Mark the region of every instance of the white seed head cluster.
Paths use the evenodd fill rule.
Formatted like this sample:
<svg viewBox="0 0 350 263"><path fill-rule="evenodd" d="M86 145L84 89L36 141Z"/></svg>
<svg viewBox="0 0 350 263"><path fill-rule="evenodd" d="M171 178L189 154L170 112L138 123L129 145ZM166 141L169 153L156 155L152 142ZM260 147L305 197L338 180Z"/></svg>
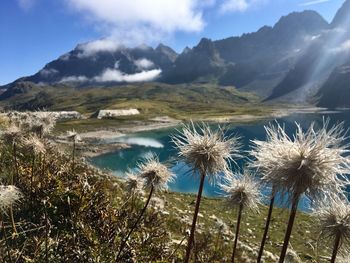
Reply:
<svg viewBox="0 0 350 263"><path fill-rule="evenodd" d="M348 180L346 176L350 171L350 159L346 155L348 151L346 143L344 144L345 137L343 129L343 123L328 129L328 121L325 121L322 128L317 131L314 128L314 122L307 131L303 131L300 125L296 124L297 128L296 133L292 138L287 135L284 128L278 124L265 127L267 134L267 141L252 140L253 149L250 153L256 160L252 162L251 166L258 169L262 174L262 181L270 185L276 190L284 194L288 193L295 197L302 194L306 194L312 201L316 201L328 193L342 193L346 184L348 184Z"/></svg>
<svg viewBox="0 0 350 263"><path fill-rule="evenodd" d="M262 198L260 189L259 184L253 177L250 173L246 172L243 174L239 174L235 175L229 174L224 176L224 183L219 184L220 188L225 192L225 196L230 206L237 207L242 206L243 208L247 208L254 211L258 211L258 206L261 202Z"/></svg>
<svg viewBox="0 0 350 263"><path fill-rule="evenodd" d="M209 176L210 181L214 182L218 174L222 172L226 174L230 174L230 161L235 162L235 159L241 157L239 151L241 146L238 137L232 137L230 138L226 137L224 131L219 127L217 131L212 131L208 125L204 124L196 127L193 123L190 125L182 127L182 130L179 135L172 136L172 140L179 151L179 157L195 171L205 173Z"/></svg>
<svg viewBox="0 0 350 263"><path fill-rule="evenodd" d="M13 206L17 204L20 200L22 198L22 194L20 190L15 186L11 185L3 186L5 185L0 185L0 212L7 213L8 209Z"/></svg>
<svg viewBox="0 0 350 263"><path fill-rule="evenodd" d="M13 111L7 115L9 119L10 125L14 125L20 128L24 132L30 132L35 133L42 136L48 134L52 131L56 124L56 117L52 114L45 112L19 112Z"/></svg>
<svg viewBox="0 0 350 263"><path fill-rule="evenodd" d="M340 235L342 248L345 248L347 253L350 253L349 249L350 243L350 204L348 200L343 198L333 197L328 199L328 201L320 205L313 213L315 217L319 222L320 230L320 237L327 240L331 239L333 242L337 235Z"/></svg>
<svg viewBox="0 0 350 263"><path fill-rule="evenodd" d="M72 131L67 131L66 138L67 136L67 139L74 142L74 141L77 142L81 141L81 137L79 135L75 130L70 130Z"/></svg>
<svg viewBox="0 0 350 263"><path fill-rule="evenodd" d="M144 181L141 177L131 172L128 172L126 175L126 191L130 193L141 193L145 183Z"/></svg>
<svg viewBox="0 0 350 263"><path fill-rule="evenodd" d="M170 171L166 165L160 163L158 159L155 155L151 155L146 158L144 162L138 164L139 176L144 180L145 186L146 188L150 188L152 187L156 190L163 190L167 189L167 184L172 181L175 175Z"/></svg>
<svg viewBox="0 0 350 263"><path fill-rule="evenodd" d="M17 125L11 124L2 131L1 135L1 139L6 143L18 143L21 141L23 134L23 133L20 128Z"/></svg>
<svg viewBox="0 0 350 263"><path fill-rule="evenodd" d="M31 128L32 132L34 132L40 135L43 135L50 134L54 128L56 124L56 118L54 115L43 112L42 114L36 113L38 114L33 114L32 117L33 122Z"/></svg>
<svg viewBox="0 0 350 263"><path fill-rule="evenodd" d="M23 143L24 147L28 149L35 154L42 154L46 152L46 147L42 140L35 135L31 135L27 138L25 138Z"/></svg>

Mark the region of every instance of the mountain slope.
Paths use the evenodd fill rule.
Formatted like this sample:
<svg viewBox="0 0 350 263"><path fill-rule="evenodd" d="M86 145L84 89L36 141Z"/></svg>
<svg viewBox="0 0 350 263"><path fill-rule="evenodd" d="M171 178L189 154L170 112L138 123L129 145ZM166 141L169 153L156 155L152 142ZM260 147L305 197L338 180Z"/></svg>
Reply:
<svg viewBox="0 0 350 263"><path fill-rule="evenodd" d="M320 89L317 94L320 99L317 104L318 106L323 107L331 108L344 107L350 107L350 61L342 66L336 68L332 73L328 79Z"/></svg>
<svg viewBox="0 0 350 263"><path fill-rule="evenodd" d="M339 10L329 28L318 35L313 39L310 39L310 43L309 48L305 50L298 60L293 68L289 71L284 79L273 89L272 94L265 100L282 100L284 95L290 101L291 97L291 93L299 94L297 97L295 94L295 102L305 103L309 100L312 100L314 95L322 96L319 90L327 81L334 69L344 64L349 56L350 48L350 32L349 28L350 22L350 1L347 0ZM336 76L332 75L332 81L334 83ZM343 83L339 79L338 84Z"/></svg>
<svg viewBox="0 0 350 263"><path fill-rule="evenodd" d="M118 85L129 83L141 83L155 81L168 84L201 83L210 83L222 86L231 86L258 94L266 101L286 101L294 103L314 103L316 95L322 105L326 105L324 95L331 96L329 83L333 83L346 92L347 87L342 80L344 76L337 73L339 68L346 64L350 56L350 0L346 0L338 11L330 25L315 11L294 12L281 18L273 27L265 26L261 28L256 32L214 41L204 37L194 48L185 48L181 54L162 44L155 48L143 45L133 48L119 46L109 40L104 39L78 45L75 49L53 61L49 63L41 70L32 76L20 78L14 82L0 88L8 90L2 95L3 99L21 93L24 88L19 84L24 81L44 85L66 84L75 87L90 87Z"/></svg>

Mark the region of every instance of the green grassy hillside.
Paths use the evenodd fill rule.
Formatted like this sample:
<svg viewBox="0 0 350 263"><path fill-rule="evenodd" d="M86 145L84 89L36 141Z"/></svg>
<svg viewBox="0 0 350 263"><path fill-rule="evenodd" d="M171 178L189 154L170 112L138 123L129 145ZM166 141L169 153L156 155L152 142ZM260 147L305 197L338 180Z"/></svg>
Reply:
<svg viewBox="0 0 350 263"><path fill-rule="evenodd" d="M40 86L29 83L25 83L25 88L22 87L17 93L15 87L11 96L0 101L0 107L7 109L32 110L44 109L51 110L75 110L85 114L92 114L100 109L137 108L145 115L151 116L168 115L172 117L181 118L187 117L189 114L198 115L215 115L223 113L228 113L233 114L239 112L259 112L259 99L256 95L246 92L241 92L233 87L219 87L214 84L169 85L157 83L150 83L134 85L114 86L106 88L98 87L79 89L63 85L53 86Z"/></svg>

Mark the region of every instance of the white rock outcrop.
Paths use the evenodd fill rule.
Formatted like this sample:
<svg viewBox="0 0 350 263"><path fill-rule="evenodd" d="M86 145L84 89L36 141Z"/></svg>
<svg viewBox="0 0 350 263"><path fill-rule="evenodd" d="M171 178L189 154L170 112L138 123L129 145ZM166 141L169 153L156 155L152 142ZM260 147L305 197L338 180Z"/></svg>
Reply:
<svg viewBox="0 0 350 263"><path fill-rule="evenodd" d="M97 119L102 119L118 117L122 116L126 116L137 115L141 113L136 109L119 109L117 110L100 110L97 116Z"/></svg>

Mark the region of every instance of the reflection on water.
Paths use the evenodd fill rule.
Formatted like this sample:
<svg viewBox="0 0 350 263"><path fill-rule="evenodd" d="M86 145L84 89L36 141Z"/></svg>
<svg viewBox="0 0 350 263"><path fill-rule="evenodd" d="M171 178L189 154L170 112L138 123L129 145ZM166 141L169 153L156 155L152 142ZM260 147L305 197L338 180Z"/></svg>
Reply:
<svg viewBox="0 0 350 263"><path fill-rule="evenodd" d="M170 190L179 192L190 193L197 192L199 181L197 177L185 163L178 161L177 154L173 144L170 139L169 135L176 133L176 128L144 132L128 136L117 138L113 141L116 141L130 144L132 147L121 151L96 157L91 160L95 166L112 170L118 176L123 176L126 171L135 167L140 160L152 152L158 155L161 162L165 162L169 163L173 171L177 176L176 180L169 185ZM323 117L330 117L332 125L341 121L345 121L345 127L348 128L350 124L350 111L343 111L339 112L325 112L321 114L295 114L288 117L276 120L283 123L288 134L291 135L295 132L295 122L298 122L304 129L308 128L312 121L316 122L315 129L321 127L323 122ZM236 134L242 137L242 142L244 146L242 153L249 150L250 140L256 139L265 140L265 134L264 125L268 124L268 121L262 121L258 123L247 125L226 125L228 135ZM204 194L207 196L218 196L222 194L216 184L212 185L206 180ZM244 166L248 156L238 161L238 166L233 169L239 169ZM308 203L304 198L301 205L304 210ZM268 194L268 188L263 191ZM222 178L219 176L218 181Z"/></svg>
<svg viewBox="0 0 350 263"><path fill-rule="evenodd" d="M119 142L128 144L133 145L137 145L146 147L159 148L164 148L164 145L160 142L154 139L151 138L139 137L123 136L113 140L111 141L115 142Z"/></svg>

